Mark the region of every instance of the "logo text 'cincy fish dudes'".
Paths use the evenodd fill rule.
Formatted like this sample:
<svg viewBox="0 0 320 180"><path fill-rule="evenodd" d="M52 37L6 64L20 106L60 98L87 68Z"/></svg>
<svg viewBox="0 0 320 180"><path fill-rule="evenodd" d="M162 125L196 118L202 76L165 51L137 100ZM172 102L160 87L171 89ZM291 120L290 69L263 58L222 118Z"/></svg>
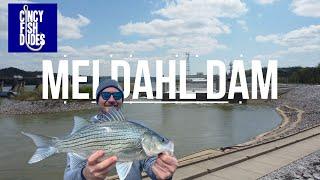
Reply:
<svg viewBox="0 0 320 180"><path fill-rule="evenodd" d="M38 51L42 49L42 48L45 44L45 34L39 32L39 23L43 23L43 15L44 11L42 10L28 10L28 5L24 5L22 10L21 10L19 14L20 24L20 40L19 42L20 46L26 45L31 51ZM35 48L33 47L36 46Z"/></svg>
<svg viewBox="0 0 320 180"><path fill-rule="evenodd" d="M33 3L31 4L9 4L8 7L9 11L8 22L8 51L11 52L57 52L57 4L37 4Z"/></svg>

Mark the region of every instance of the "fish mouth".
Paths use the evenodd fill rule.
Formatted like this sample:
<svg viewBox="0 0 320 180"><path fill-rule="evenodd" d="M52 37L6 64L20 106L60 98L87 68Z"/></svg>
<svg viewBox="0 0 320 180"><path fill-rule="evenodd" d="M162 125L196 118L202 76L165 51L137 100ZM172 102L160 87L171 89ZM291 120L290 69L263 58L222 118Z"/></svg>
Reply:
<svg viewBox="0 0 320 180"><path fill-rule="evenodd" d="M174 143L171 141L168 142L168 143L160 145L160 147L158 147L155 149L150 149L143 147L143 149L145 153L148 157L156 156L160 154L165 153L163 154L173 155L174 151Z"/></svg>
<svg viewBox="0 0 320 180"><path fill-rule="evenodd" d="M174 151L174 143L171 141L169 141L165 147L164 153L165 152L166 152L170 154L171 155L173 155Z"/></svg>
<svg viewBox="0 0 320 180"><path fill-rule="evenodd" d="M169 154L170 152L172 156L173 155L174 149L174 143L171 141L170 140L167 146L169 151Z"/></svg>

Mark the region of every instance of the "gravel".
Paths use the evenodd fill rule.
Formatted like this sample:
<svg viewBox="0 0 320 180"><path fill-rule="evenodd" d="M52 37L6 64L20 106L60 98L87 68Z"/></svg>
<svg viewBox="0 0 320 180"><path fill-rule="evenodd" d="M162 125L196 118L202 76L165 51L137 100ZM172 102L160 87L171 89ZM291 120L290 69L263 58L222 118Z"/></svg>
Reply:
<svg viewBox="0 0 320 180"><path fill-rule="evenodd" d="M92 103L89 101L68 101L65 104L63 100L50 100L28 101L21 101L10 99L2 99L0 106L0 114L27 114L48 113L52 113L69 111L73 111L89 109L97 108L97 105Z"/></svg>
<svg viewBox="0 0 320 180"><path fill-rule="evenodd" d="M303 110L304 112L302 116L302 121L293 129L285 133L287 134L290 135L288 134L296 133L304 129L308 128L313 127L320 124L320 86L318 85L298 85L297 87L285 94L279 99L275 101L275 105L279 107L279 106L286 105Z"/></svg>
<svg viewBox="0 0 320 180"><path fill-rule="evenodd" d="M299 85L287 93L283 95L279 99L272 102L273 106L277 107L281 107L286 105L292 107L299 109L304 111L301 122L296 126L280 135L281 137L300 132L302 130L316 126L320 124L320 85ZM265 180L275 179L278 180L304 179L311 180L320 180L320 150L319 150L294 162L260 178L260 179ZM291 123L295 122L296 113L289 110L285 113L291 119ZM286 108L282 108L283 111Z"/></svg>
<svg viewBox="0 0 320 180"><path fill-rule="evenodd" d="M258 179L261 180L282 180L305 179L320 180L320 150L319 150L292 163L264 176Z"/></svg>

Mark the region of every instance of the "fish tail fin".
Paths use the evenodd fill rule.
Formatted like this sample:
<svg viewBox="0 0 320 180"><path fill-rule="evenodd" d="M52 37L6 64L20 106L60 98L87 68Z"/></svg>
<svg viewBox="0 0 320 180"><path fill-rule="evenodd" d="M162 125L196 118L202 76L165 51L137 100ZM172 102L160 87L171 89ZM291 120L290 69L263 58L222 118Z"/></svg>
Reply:
<svg viewBox="0 0 320 180"><path fill-rule="evenodd" d="M37 149L31 158L28 162L30 164L32 164L40 161L51 156L57 152L57 148L54 147L54 145L53 140L57 138L52 137L48 137L40 135L33 134L29 133L21 132L22 134L31 138L37 147Z"/></svg>

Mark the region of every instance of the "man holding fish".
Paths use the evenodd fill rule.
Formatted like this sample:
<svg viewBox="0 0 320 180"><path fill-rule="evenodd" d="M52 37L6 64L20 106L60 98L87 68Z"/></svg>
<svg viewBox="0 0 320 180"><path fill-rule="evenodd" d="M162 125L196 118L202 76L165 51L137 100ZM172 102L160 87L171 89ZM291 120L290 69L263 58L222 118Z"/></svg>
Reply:
<svg viewBox="0 0 320 180"><path fill-rule="evenodd" d="M64 176L64 180L79 180L77 179L96 180L105 179L106 177L119 160L117 156L112 156L100 161L105 155L105 151L99 150L91 154L86 161L68 152L68 161ZM157 156L148 157L142 160L134 160L130 167L128 171L128 166L119 166L119 169L117 163L117 169L120 180L123 177L130 180L141 179L141 172L144 171L150 178L155 179L171 179L173 174L177 168L178 162L176 158L173 155L166 152L162 152ZM99 85L96 95L96 99L97 103L100 107L100 112L95 116L91 119L94 123L99 122L108 121L109 118L105 116L110 110L110 108L120 109L123 103L123 91L121 87L116 80L109 80L107 81L102 81ZM76 168L72 168L69 164L76 161L81 161ZM121 175L122 169L125 173L125 176ZM143 151L147 152L146 147ZM106 129L108 132L108 127ZM173 150L173 143L172 148Z"/></svg>

